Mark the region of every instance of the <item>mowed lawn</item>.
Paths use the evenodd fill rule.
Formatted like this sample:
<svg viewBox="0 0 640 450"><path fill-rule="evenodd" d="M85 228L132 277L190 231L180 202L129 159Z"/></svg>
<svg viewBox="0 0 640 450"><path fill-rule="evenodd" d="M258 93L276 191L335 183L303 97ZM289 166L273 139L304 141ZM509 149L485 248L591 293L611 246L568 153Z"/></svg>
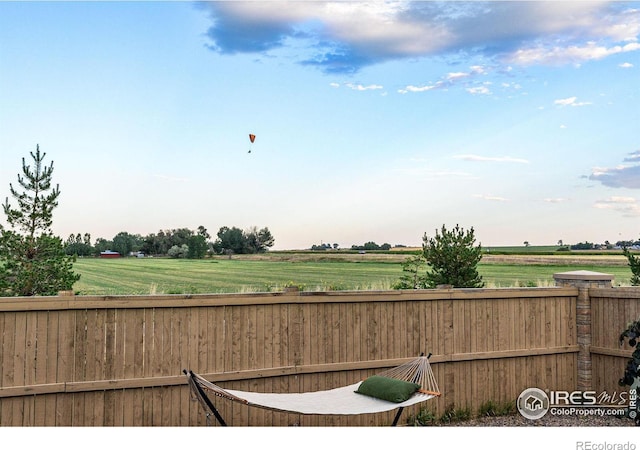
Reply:
<svg viewBox="0 0 640 450"><path fill-rule="evenodd" d="M402 274L402 260L393 261L363 260L358 261L314 260L289 261L284 260L221 259L186 260L162 258L125 258L113 259L83 258L74 262L74 271L82 276L73 288L80 295L129 295L261 292L279 291L289 284L299 285L305 291L350 290L389 290ZM480 263L478 269L488 287L512 287L553 286L553 273L577 270L590 270L615 275L614 285L628 285L631 274L629 266L600 264L568 264L564 261L543 264L524 262Z"/></svg>
<svg viewBox="0 0 640 450"><path fill-rule="evenodd" d="M311 261L295 262L261 260L221 259L186 260L159 258L139 258L95 259L78 259L74 266L74 272L81 274L81 278L74 286L74 290L82 295L155 294L265 292L281 290L287 285L298 285L304 290L365 290L388 289L401 274L401 265L394 263L364 262L315 262Z"/></svg>

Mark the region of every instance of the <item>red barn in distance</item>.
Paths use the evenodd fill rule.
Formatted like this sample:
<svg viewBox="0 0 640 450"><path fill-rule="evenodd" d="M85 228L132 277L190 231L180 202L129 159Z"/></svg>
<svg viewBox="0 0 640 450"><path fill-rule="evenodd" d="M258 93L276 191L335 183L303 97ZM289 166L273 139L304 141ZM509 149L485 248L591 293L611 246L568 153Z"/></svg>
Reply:
<svg viewBox="0 0 640 450"><path fill-rule="evenodd" d="M103 258L119 258L121 255L117 252L109 250L104 251L100 252L100 257Z"/></svg>

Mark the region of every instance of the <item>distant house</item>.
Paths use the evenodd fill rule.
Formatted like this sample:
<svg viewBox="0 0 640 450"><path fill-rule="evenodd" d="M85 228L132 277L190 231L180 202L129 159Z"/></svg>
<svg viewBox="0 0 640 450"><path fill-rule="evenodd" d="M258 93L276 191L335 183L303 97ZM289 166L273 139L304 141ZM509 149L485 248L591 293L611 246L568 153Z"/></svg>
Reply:
<svg viewBox="0 0 640 450"><path fill-rule="evenodd" d="M117 252L109 250L104 251L100 252L100 257L103 258L119 258L120 256L121 255Z"/></svg>

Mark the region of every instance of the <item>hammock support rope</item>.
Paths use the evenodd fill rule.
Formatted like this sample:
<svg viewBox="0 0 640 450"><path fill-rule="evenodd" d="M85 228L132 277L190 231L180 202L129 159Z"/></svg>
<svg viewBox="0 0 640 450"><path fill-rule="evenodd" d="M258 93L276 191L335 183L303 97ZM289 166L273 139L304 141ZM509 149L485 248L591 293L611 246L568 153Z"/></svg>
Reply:
<svg viewBox="0 0 640 450"><path fill-rule="evenodd" d="M208 425L211 416L214 415L220 425L226 426L226 423L207 394L209 392L215 396L250 406L288 413L332 415L349 415L384 412L398 409L392 425L396 425L404 408L439 396L440 392L434 375L429 363L429 356L422 356L398 366L379 373L376 375L420 384L420 389L407 400L400 403L391 402L356 393L361 382L330 390L299 393L262 393L225 389L188 370L183 370L191 390L192 398L198 401L205 412Z"/></svg>

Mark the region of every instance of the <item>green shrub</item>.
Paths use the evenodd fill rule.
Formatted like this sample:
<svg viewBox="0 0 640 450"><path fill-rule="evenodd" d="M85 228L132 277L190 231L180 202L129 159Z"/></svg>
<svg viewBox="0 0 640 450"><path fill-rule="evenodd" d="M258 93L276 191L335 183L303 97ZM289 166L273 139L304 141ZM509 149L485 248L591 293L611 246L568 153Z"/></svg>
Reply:
<svg viewBox="0 0 640 450"><path fill-rule="evenodd" d="M499 403L489 400L481 405L478 410L478 417L493 417L510 415L515 413L516 409L515 402L513 401Z"/></svg>
<svg viewBox="0 0 640 450"><path fill-rule="evenodd" d="M392 288L397 290L408 289L421 289L426 287L426 282L424 276L419 273L426 265L426 261L423 255L415 255L407 258L402 264L402 268L403 274L399 280L393 284Z"/></svg>
<svg viewBox="0 0 640 450"><path fill-rule="evenodd" d="M415 426L431 426L437 424L437 418L434 412L428 409L424 408L418 412L416 416L409 419L409 423Z"/></svg>
<svg viewBox="0 0 640 450"><path fill-rule="evenodd" d="M469 420L472 416L470 408L456 408L450 405L445 411L439 420L442 423L453 423L465 421Z"/></svg>

